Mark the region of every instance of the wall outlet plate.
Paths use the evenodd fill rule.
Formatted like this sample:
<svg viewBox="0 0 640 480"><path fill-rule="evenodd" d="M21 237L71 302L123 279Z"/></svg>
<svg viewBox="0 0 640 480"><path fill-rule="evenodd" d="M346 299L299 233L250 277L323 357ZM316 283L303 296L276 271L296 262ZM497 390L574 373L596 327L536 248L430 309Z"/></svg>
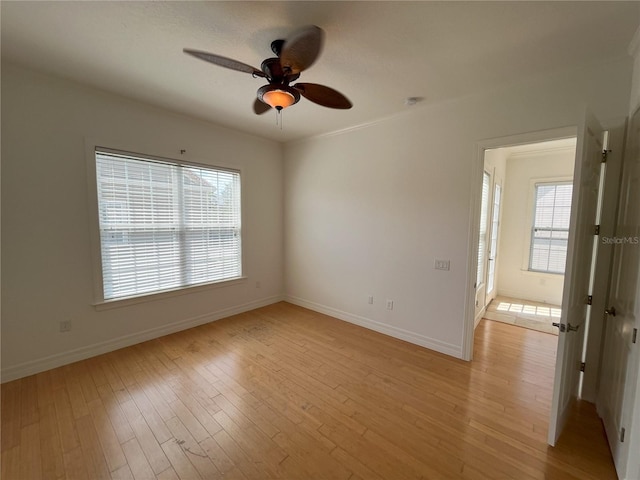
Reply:
<svg viewBox="0 0 640 480"><path fill-rule="evenodd" d="M449 271L450 269L450 260L435 259L434 263L434 267L436 270L440 270Z"/></svg>

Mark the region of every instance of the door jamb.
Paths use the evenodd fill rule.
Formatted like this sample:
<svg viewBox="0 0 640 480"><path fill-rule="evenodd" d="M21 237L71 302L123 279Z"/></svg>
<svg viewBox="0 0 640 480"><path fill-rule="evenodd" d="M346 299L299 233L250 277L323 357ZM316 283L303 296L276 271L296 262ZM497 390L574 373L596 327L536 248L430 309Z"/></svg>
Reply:
<svg viewBox="0 0 640 480"><path fill-rule="evenodd" d="M462 360L471 361L473 357L474 320L475 306L475 284L477 265L477 246L479 238L480 206L482 190L482 174L484 167L484 156L485 150L490 149L569 138L577 136L577 126L544 130L482 140L476 142L473 160L473 166L471 178L471 188L468 239L466 297L463 327L462 352Z"/></svg>

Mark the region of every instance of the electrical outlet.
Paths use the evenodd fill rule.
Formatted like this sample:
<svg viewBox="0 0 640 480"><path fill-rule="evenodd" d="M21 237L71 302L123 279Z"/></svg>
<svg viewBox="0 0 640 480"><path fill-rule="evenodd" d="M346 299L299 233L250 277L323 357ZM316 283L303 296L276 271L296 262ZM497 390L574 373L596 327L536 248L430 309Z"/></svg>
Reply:
<svg viewBox="0 0 640 480"><path fill-rule="evenodd" d="M261 288L261 284L260 281L256 281L255 284L255 288Z"/></svg>
<svg viewBox="0 0 640 480"><path fill-rule="evenodd" d="M63 333L71 331L72 327L72 324L70 320L66 320L68 321L61 321L59 325L59 331Z"/></svg>
<svg viewBox="0 0 640 480"><path fill-rule="evenodd" d="M393 300L387 299L386 302L386 306L387 310L393 310Z"/></svg>
<svg viewBox="0 0 640 480"><path fill-rule="evenodd" d="M434 266L435 269L440 270L449 271L450 269L450 260L435 259Z"/></svg>
<svg viewBox="0 0 640 480"><path fill-rule="evenodd" d="M369 297L368 295L368 304L373 304L374 302L374 297L370 295Z"/></svg>

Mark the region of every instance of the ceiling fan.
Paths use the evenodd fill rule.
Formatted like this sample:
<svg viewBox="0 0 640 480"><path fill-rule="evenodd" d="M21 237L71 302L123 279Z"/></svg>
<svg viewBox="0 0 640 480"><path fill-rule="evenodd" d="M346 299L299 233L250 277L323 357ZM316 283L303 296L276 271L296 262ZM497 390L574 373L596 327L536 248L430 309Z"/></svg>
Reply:
<svg viewBox="0 0 640 480"><path fill-rule="evenodd" d="M265 78L269 83L259 88L253 107L255 114L262 114L273 108L279 111L298 102L301 95L311 101L325 107L337 109L348 109L352 107L352 103L341 93L329 87L313 83L300 83L290 84L298 79L302 71L310 67L319 57L322 47L325 32L320 28L312 25L297 30L285 40L279 39L271 42L271 49L277 57L264 59L259 70L242 62L211 53L184 48L184 52L202 60L227 68L251 74L255 77Z"/></svg>

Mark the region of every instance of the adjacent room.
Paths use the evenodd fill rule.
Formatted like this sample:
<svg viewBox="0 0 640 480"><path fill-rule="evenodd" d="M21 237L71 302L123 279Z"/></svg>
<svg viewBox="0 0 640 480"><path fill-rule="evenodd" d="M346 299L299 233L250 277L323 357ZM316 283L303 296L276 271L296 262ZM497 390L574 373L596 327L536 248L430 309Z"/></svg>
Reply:
<svg viewBox="0 0 640 480"><path fill-rule="evenodd" d="M425 2L366 1L40 2L1 1L1 475L3 479L359 479L522 478L640 479L640 393L636 336L640 314L639 182L640 168L640 4L636 2ZM522 304L519 320L505 321L524 299L559 325L551 333L518 326L531 309Z"/></svg>
<svg viewBox="0 0 640 480"><path fill-rule="evenodd" d="M552 325L560 319L569 230L576 138L569 138L529 144L486 150L483 173L483 193L481 209L481 240L479 244L478 286L476 293L476 324L483 318L554 334L559 330Z"/></svg>

